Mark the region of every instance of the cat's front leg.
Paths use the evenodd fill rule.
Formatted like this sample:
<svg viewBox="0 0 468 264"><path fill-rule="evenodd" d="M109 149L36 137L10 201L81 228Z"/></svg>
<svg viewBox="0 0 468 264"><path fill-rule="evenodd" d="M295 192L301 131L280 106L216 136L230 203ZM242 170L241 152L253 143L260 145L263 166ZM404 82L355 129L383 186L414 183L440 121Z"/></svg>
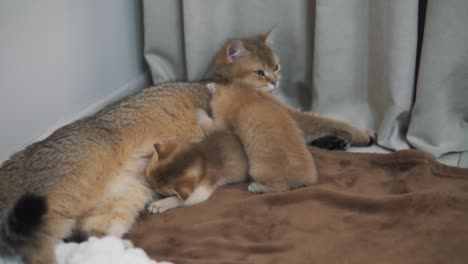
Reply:
<svg viewBox="0 0 468 264"><path fill-rule="evenodd" d="M375 141L375 133L371 131L356 128L344 122L317 114L300 112L289 108L289 112L302 130L308 143L321 148L332 149L345 149L348 145L355 146L367 146L372 145Z"/></svg>
<svg viewBox="0 0 468 264"><path fill-rule="evenodd" d="M197 186L184 202L183 202L185 206L188 206L200 203L208 199L214 191L215 188L213 186L209 186L199 185L201 186Z"/></svg>
<svg viewBox="0 0 468 264"><path fill-rule="evenodd" d="M215 126L214 121L208 114L204 109L198 108L196 110L196 116L200 127L206 136L207 135L209 134L215 130Z"/></svg>
<svg viewBox="0 0 468 264"><path fill-rule="evenodd" d="M151 203L147 206L147 211L154 214L161 213L162 213L168 210L176 208L183 205L183 201L178 197L176 196L171 196L166 198L165 198L155 201Z"/></svg>

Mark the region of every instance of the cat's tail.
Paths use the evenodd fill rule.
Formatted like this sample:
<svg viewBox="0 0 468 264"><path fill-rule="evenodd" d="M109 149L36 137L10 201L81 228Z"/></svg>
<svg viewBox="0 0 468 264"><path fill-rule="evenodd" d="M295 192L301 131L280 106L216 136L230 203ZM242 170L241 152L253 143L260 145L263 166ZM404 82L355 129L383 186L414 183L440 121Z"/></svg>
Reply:
<svg viewBox="0 0 468 264"><path fill-rule="evenodd" d="M1 216L0 221L0 256L10 256L19 254L19 250L26 245L31 242L43 224L45 215L47 214L47 202L45 197L31 194L25 194L17 200L15 204L10 208L5 210Z"/></svg>

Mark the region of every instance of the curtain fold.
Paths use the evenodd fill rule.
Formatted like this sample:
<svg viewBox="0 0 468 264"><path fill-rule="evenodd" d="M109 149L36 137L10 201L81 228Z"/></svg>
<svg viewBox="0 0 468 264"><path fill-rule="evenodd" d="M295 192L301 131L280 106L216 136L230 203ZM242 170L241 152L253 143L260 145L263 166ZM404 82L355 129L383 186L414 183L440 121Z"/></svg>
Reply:
<svg viewBox="0 0 468 264"><path fill-rule="evenodd" d="M169 1L165 0L161 1L143 1L144 29L144 55L150 69L153 83L158 83L176 80L186 80L185 53L183 22L182 1L177 0Z"/></svg>
<svg viewBox="0 0 468 264"><path fill-rule="evenodd" d="M412 146L429 152L438 157L445 153L467 151L468 147L468 23L468 1L460 0L438 1L428 1L424 37L421 55L419 78L417 84L416 98L407 137Z"/></svg>
<svg viewBox="0 0 468 264"><path fill-rule="evenodd" d="M346 121L358 127L372 128L378 132L380 145L392 149L403 149L408 147L405 137L413 99L414 74L417 40L417 30L418 0L398 0L394 1L376 0L363 1L359 0L317 0L316 6L315 43L313 74L314 97L312 111L322 113Z"/></svg>
<svg viewBox="0 0 468 264"><path fill-rule="evenodd" d="M145 57L150 67L154 83L177 80L200 80L207 72L214 56L228 38L240 38L266 32L276 26L273 45L281 58L283 75L278 92L280 99L294 107L301 108L310 108L310 100L303 100L304 97L310 97L310 89L305 82L306 78L310 73L308 41L308 20L310 4L308 0L292 0L288 1L266 0L192 0L188 1L144 0L145 38Z"/></svg>
<svg viewBox="0 0 468 264"><path fill-rule="evenodd" d="M281 58L283 77L277 96L285 103L298 109L309 110L349 122L357 127L375 129L378 133L379 146L389 149L396 150L414 147L439 156L447 153L468 151L468 29L468 2L463 0L428 1L425 25L417 23L425 20L418 19L420 0L295 0L289 1L267 0L173 0L144 0L145 38L145 55L155 83L177 80L200 80L207 71L216 52L227 39L244 37L264 32L275 26L274 47ZM423 29L422 50L418 51L418 26ZM463 159L458 155L458 163Z"/></svg>

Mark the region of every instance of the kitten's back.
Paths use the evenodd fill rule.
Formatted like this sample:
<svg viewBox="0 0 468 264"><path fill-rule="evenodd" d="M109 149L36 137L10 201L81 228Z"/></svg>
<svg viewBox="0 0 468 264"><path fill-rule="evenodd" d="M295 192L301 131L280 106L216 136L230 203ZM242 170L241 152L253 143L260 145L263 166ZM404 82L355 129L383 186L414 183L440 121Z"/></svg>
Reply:
<svg viewBox="0 0 468 264"><path fill-rule="evenodd" d="M208 171L207 172L207 177L210 177L209 182L216 182L218 186L226 184L244 181L247 177L247 168L248 164L245 152L238 137L232 133L227 131L215 131L209 135L202 141L199 143L199 147L203 152L206 158Z"/></svg>

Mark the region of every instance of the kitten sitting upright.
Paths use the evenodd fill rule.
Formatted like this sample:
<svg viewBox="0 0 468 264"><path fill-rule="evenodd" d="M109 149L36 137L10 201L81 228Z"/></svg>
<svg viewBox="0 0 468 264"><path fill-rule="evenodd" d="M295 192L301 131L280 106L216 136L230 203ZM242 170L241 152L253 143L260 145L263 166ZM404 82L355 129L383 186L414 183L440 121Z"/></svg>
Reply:
<svg viewBox="0 0 468 264"><path fill-rule="evenodd" d="M303 135L296 122L290 116L285 108L281 106L275 98L263 89L251 86L245 83L233 82L227 85L208 83L208 87L212 93L211 107L213 118L212 120L203 109L197 109L197 116L200 125L206 134L214 129L218 130L227 129L239 136L248 158L249 166L249 175L255 182L251 183L248 188L249 192L259 193L283 191L316 183L318 179L317 172L314 161L307 147Z"/></svg>
<svg viewBox="0 0 468 264"><path fill-rule="evenodd" d="M237 136L227 131L218 131L210 134L200 142L192 144L188 143L180 143L180 141L168 141L154 145L154 153L146 169L146 177L149 184L158 194L167 197L153 202L146 209L152 213L161 213L167 210L181 206L188 206L202 202L209 198L215 189L223 185L245 181L247 178L247 159Z"/></svg>

